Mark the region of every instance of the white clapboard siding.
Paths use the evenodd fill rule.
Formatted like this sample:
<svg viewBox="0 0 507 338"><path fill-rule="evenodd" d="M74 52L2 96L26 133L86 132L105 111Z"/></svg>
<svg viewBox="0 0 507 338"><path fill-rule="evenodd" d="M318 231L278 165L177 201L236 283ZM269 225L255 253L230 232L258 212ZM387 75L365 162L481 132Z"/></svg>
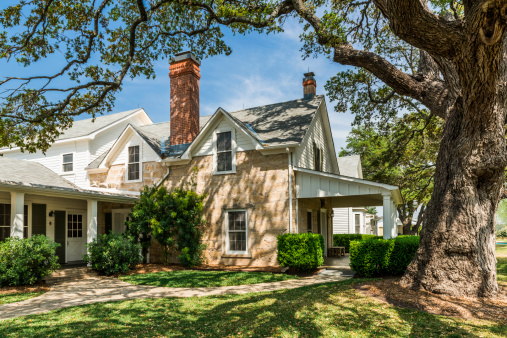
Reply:
<svg viewBox="0 0 507 338"><path fill-rule="evenodd" d="M125 139L119 146L120 151L117 154L110 162L114 165L125 164L127 161L128 152L127 149L130 146L140 145L141 161L144 162L150 162L160 160L160 158L150 146L136 133L132 133L130 138Z"/></svg>
<svg viewBox="0 0 507 338"><path fill-rule="evenodd" d="M331 161L331 156L337 156L332 153L331 149L327 141L326 132L323 125L322 111L325 106L321 104L310 126L306 136L300 147L295 150L295 162L297 167L299 167L314 170L314 164L313 143L315 142L318 147L323 150L323 172L333 172Z"/></svg>
<svg viewBox="0 0 507 338"><path fill-rule="evenodd" d="M137 125L142 125L143 123L139 115L135 115L97 134L94 139L90 141L90 162L94 160L106 151L109 150L114 143L125 129L128 124Z"/></svg>
<svg viewBox="0 0 507 338"><path fill-rule="evenodd" d="M334 215L333 220L333 234L348 234L349 232L349 209L351 208L334 208L333 211Z"/></svg>
<svg viewBox="0 0 507 338"><path fill-rule="evenodd" d="M237 147L236 150L237 152L250 150L254 150L255 148L254 144L251 138L242 131L237 129L227 118L221 117L212 127L208 129L208 133L204 139L196 145L194 156L204 156L213 154L213 134L214 130L219 129L231 128L235 129L236 143Z"/></svg>
<svg viewBox="0 0 507 338"><path fill-rule="evenodd" d="M63 143L55 144L49 148L45 154L39 151L35 153L23 153L19 151L5 153L4 156L10 158L22 159L37 162L42 164L53 171L77 185L84 188L88 187L87 174L84 168L89 164L90 158L88 150L88 140L83 140L81 141L72 141ZM63 154L67 154L69 153L73 153L73 167L74 171L71 173L64 173L62 164L63 162Z"/></svg>

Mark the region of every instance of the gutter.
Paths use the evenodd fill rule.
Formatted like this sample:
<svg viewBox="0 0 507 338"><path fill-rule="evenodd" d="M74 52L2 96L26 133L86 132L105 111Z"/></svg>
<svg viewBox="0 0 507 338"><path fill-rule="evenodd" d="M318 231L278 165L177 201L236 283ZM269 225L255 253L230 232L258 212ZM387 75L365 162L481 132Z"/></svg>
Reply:
<svg viewBox="0 0 507 338"><path fill-rule="evenodd" d="M292 182L292 153L288 147L287 146L286 150L288 154L288 174L289 194L289 234L292 233L293 216L292 199L293 201Z"/></svg>

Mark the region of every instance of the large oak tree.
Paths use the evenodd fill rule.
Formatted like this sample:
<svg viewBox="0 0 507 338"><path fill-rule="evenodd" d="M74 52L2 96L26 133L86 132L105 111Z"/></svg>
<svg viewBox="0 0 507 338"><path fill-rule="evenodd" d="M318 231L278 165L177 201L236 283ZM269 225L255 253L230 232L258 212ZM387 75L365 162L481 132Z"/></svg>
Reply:
<svg viewBox="0 0 507 338"><path fill-rule="evenodd" d="M374 79L367 91L371 103L400 104L415 110L425 107L429 113L420 115L422 120L435 117L443 120L443 132L436 166L432 198L426 209L420 247L401 283L405 286L458 296L494 296L498 292L494 251L494 222L507 160L505 137L506 91L505 29L507 24L507 3L503 0L282 0L18 0L17 4L1 11L0 22L5 31L0 33L0 57L30 66L55 58L59 69L46 75L39 67L36 76L7 77L0 85L4 90L0 118L1 144L14 144L28 150L46 149L61 129L71 125L73 116L86 112L101 113L111 108L125 78L139 76L154 77L153 61L189 47L200 57L230 52L219 27L226 25L236 32L243 33L249 30L280 31L286 17L296 16L306 27L302 37L304 54L330 54L334 62L355 67ZM381 117L374 109L368 118L381 121L390 117L387 109ZM404 62L409 52L418 54L418 63ZM64 77L74 82L71 87L63 87L58 79Z"/></svg>

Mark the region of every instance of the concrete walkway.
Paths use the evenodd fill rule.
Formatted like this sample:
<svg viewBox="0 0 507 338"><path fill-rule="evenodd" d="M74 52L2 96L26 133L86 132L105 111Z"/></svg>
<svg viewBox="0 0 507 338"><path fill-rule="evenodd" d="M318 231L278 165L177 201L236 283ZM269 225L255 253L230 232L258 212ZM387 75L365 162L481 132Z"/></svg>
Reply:
<svg viewBox="0 0 507 338"><path fill-rule="evenodd" d="M340 281L350 278L351 276L338 274L324 275L315 276L278 282L222 287L198 288L177 288L136 285L127 283L115 278L104 278L98 277L62 283L53 286L50 291L40 296L20 302L0 305L0 320L18 317L26 315L42 313L57 309L101 302L167 297L200 297L204 296L241 294L297 288L317 284Z"/></svg>

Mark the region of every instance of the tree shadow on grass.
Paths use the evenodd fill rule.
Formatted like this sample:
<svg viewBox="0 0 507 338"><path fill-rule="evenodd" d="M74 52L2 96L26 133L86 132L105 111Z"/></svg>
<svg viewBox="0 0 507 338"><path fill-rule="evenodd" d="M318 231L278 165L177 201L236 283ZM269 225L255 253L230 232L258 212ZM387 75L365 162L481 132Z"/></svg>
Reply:
<svg viewBox="0 0 507 338"><path fill-rule="evenodd" d="M43 315L29 316L3 322L0 326L0 336L78 336L115 337L136 336L141 337L156 336L207 337L248 336L261 337L284 336L288 337L301 336L309 337L332 336L414 336L436 337L456 334L473 337L478 336L480 331L502 332L507 328L492 324L487 328L412 310L398 309L359 294L349 286L356 281L342 282L264 293L181 299L167 298L128 301L113 303L101 303L55 311Z"/></svg>

